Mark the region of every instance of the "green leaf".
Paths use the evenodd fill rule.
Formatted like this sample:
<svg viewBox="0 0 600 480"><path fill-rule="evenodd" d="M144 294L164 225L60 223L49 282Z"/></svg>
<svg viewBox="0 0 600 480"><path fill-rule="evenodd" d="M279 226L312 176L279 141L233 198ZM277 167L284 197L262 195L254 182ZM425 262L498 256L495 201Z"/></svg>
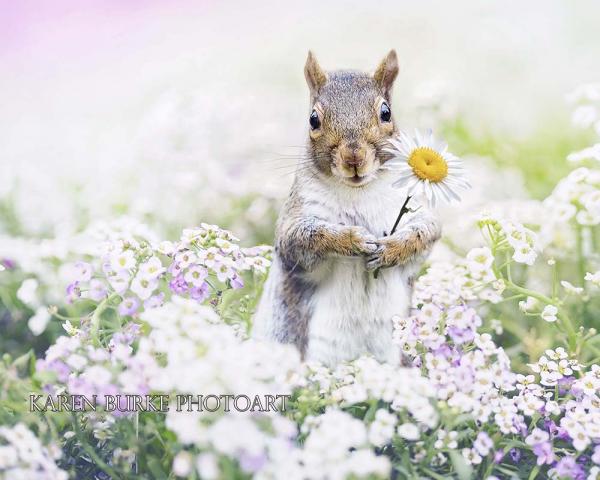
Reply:
<svg viewBox="0 0 600 480"><path fill-rule="evenodd" d="M465 460L460 453L452 449L449 453L453 466L460 480L470 480L473 474L473 470L471 466L467 464Z"/></svg>

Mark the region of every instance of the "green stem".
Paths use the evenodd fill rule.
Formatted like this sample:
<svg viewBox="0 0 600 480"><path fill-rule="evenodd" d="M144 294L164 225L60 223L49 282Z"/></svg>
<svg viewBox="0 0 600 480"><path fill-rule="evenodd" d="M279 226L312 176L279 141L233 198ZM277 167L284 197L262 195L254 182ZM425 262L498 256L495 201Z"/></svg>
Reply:
<svg viewBox="0 0 600 480"><path fill-rule="evenodd" d="M583 249L583 229L581 225L577 224L576 227L576 245L578 260L577 264L579 281L579 285L585 286L585 278L586 270L585 259Z"/></svg>
<svg viewBox="0 0 600 480"><path fill-rule="evenodd" d="M559 308L557 316L567 331L568 341L568 345L571 351L575 353L576 347L576 341L577 333L569 316L564 312L562 308ZM527 289L508 281L507 283L507 287L514 291L537 299L549 305L554 305L555 303L552 299L542 294Z"/></svg>
<svg viewBox="0 0 600 480"><path fill-rule="evenodd" d="M116 293L113 293L99 303L95 311L93 312L90 323L90 332L93 342L95 346L100 346L100 341L98 336L99 332L100 322L101 316L106 309L110 306L111 301L120 296Z"/></svg>
<svg viewBox="0 0 600 480"><path fill-rule="evenodd" d="M83 437L81 428L80 428L77 416L73 411L72 416L74 428L74 431L81 447L85 450L97 466L112 478L117 479L121 476L111 467L102 460L91 445L89 445Z"/></svg>

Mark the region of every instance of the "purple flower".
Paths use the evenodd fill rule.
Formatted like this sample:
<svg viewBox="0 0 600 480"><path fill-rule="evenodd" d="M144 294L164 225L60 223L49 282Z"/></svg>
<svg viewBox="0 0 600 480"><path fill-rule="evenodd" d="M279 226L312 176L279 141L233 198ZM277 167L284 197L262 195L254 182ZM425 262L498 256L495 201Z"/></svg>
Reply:
<svg viewBox="0 0 600 480"><path fill-rule="evenodd" d="M189 287L182 274L180 274L172 279L169 283L169 287L174 293L179 294L184 294L189 291Z"/></svg>
<svg viewBox="0 0 600 480"><path fill-rule="evenodd" d="M474 331L470 329L461 329L457 327L450 327L448 330L448 334L455 343L460 345L461 344L469 342L473 340L475 336Z"/></svg>
<svg viewBox="0 0 600 480"><path fill-rule="evenodd" d="M555 422L553 420L549 419L545 419L544 422L544 428L549 432L551 439L559 433L559 429Z"/></svg>
<svg viewBox="0 0 600 480"><path fill-rule="evenodd" d="M562 440L570 440L571 438L567 431L563 428L562 427L558 427L557 431L556 438Z"/></svg>
<svg viewBox="0 0 600 480"><path fill-rule="evenodd" d="M234 289L238 289L243 288L244 284L243 280L239 275L235 274L230 280L231 287Z"/></svg>
<svg viewBox="0 0 600 480"><path fill-rule="evenodd" d="M41 371L49 371L53 372L56 376L58 381L62 383L66 382L68 378L71 371L67 364L60 360L53 360L49 361L44 359L39 359L36 363L36 370Z"/></svg>
<svg viewBox="0 0 600 480"><path fill-rule="evenodd" d="M5 259L0 260L0 264L1 264L8 270L12 270L16 268L16 264L14 261L7 258L3 258Z"/></svg>
<svg viewBox="0 0 600 480"><path fill-rule="evenodd" d="M584 469L578 464L573 456L565 456L557 462L553 470L555 471L558 477L563 478L568 478L576 480L585 479Z"/></svg>
<svg viewBox="0 0 600 480"><path fill-rule="evenodd" d="M81 296L81 291L79 287L79 283L80 282L76 281L67 286L66 291L67 297L67 301L68 303L72 303Z"/></svg>
<svg viewBox="0 0 600 480"><path fill-rule="evenodd" d="M87 262L79 261L74 265L73 270L73 277L75 281L86 282L90 280L92 276L93 271L93 267Z"/></svg>
<svg viewBox="0 0 600 480"><path fill-rule="evenodd" d="M561 396L565 395L569 392L574 381L574 377L563 377L559 379L558 379L557 383L559 388L559 393Z"/></svg>
<svg viewBox="0 0 600 480"><path fill-rule="evenodd" d="M509 452L509 454L511 458L515 463L519 462L520 458L521 458L522 454L520 450L516 448L512 448Z"/></svg>
<svg viewBox="0 0 600 480"><path fill-rule="evenodd" d="M121 331L114 333L109 344L110 345L114 346L118 344L131 345L135 339L139 335L140 329L140 325L133 322L129 322Z"/></svg>
<svg viewBox="0 0 600 480"><path fill-rule="evenodd" d="M251 473L257 472L264 466L267 461L267 456L263 453L256 455L252 455L247 453L243 453L239 459L241 468L246 472Z"/></svg>
<svg viewBox="0 0 600 480"><path fill-rule="evenodd" d="M134 297L130 296L125 298L118 307L118 311L121 316L128 316L134 314L137 310L139 306L139 301Z"/></svg>
<svg viewBox="0 0 600 480"><path fill-rule="evenodd" d="M158 294L153 296L144 301L144 308L147 309L155 308L163 305L165 296L162 292Z"/></svg>
<svg viewBox="0 0 600 480"><path fill-rule="evenodd" d="M554 454L551 442L543 442L537 444L533 446L533 452L537 457L537 465L550 464L554 461Z"/></svg>
<svg viewBox="0 0 600 480"><path fill-rule="evenodd" d="M581 465L587 465L590 463L591 459L591 457L587 455L581 455L577 458L577 462Z"/></svg>
<svg viewBox="0 0 600 480"><path fill-rule="evenodd" d="M195 300L196 300L201 303L209 297L210 293L209 287L207 283L205 283L200 287L193 287L190 291L190 297Z"/></svg>
<svg viewBox="0 0 600 480"><path fill-rule="evenodd" d="M445 357L443 358L449 359L453 356L453 352L451 347L448 344L444 343L438 348L434 351L432 353L436 356Z"/></svg>
<svg viewBox="0 0 600 480"><path fill-rule="evenodd" d="M89 298L95 301L100 301L107 296L107 290L103 282L99 280L95 279L91 280L89 290Z"/></svg>
<svg viewBox="0 0 600 480"><path fill-rule="evenodd" d="M502 448L494 453L494 463L498 463L497 464L501 462L505 455L505 452Z"/></svg>

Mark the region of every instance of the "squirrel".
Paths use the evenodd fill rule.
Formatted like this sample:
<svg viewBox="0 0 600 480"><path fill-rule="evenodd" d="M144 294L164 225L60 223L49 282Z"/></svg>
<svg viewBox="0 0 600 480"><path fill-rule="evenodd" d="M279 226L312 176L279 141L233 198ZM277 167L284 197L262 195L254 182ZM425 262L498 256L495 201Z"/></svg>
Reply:
<svg viewBox="0 0 600 480"><path fill-rule="evenodd" d="M396 51L391 50L372 75L356 71L345 70L329 72L322 70L313 53L309 51L304 71L310 94L309 135L306 158L299 162L292 187L277 221L273 260L254 319L253 337L296 345L304 359L330 366L368 354L380 361L399 365L402 353L393 341L393 315L408 316L415 276L441 234L440 222L424 207L406 214L394 235L387 235L408 193L391 187L393 171L386 163L392 156L384 151L387 140L397 133L391 107L391 89L399 71ZM381 268L377 279L372 273Z"/></svg>

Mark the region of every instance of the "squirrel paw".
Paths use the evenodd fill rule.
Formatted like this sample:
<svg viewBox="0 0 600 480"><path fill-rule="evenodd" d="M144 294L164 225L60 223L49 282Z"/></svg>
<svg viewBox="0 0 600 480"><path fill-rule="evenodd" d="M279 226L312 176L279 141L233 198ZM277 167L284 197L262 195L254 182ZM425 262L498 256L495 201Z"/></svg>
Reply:
<svg viewBox="0 0 600 480"><path fill-rule="evenodd" d="M376 253L379 249L379 243L374 235L373 235L365 228L358 226L347 227L347 229L344 236L347 243L347 250L350 255L370 255Z"/></svg>
<svg viewBox="0 0 600 480"><path fill-rule="evenodd" d="M369 272L380 268L386 268L404 264L416 255L426 250L428 246L424 241L418 230L412 229L407 229L396 233L392 236L379 238L377 242L379 245L379 249L371 255L367 256L366 268Z"/></svg>

